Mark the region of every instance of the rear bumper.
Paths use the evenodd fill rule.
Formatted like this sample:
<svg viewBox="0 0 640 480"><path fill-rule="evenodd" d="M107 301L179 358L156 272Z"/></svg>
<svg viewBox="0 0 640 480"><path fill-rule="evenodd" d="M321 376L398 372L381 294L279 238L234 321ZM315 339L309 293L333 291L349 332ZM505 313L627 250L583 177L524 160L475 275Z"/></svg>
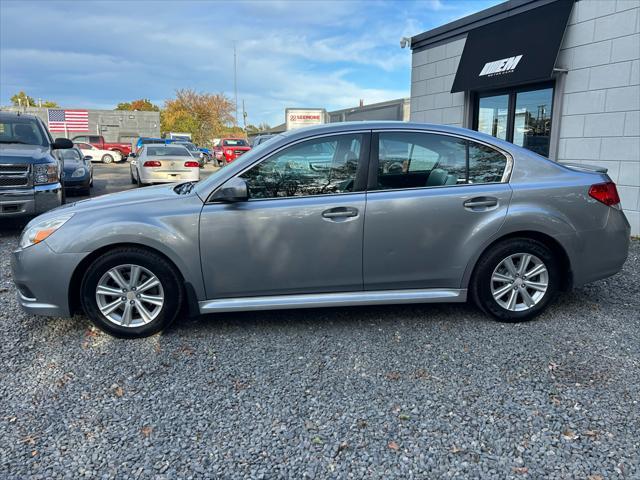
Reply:
<svg viewBox="0 0 640 480"><path fill-rule="evenodd" d="M55 184L40 185L27 189L22 189L0 190L0 217L16 217L23 216L38 215L61 205L62 201L62 187L60 183L53 183Z"/></svg>
<svg viewBox="0 0 640 480"><path fill-rule="evenodd" d="M13 279L18 291L18 299L21 306L25 311L31 314L54 316L70 316L69 293L70 280L75 269L86 253L61 254L53 252L45 242L14 251L11 255L11 264Z"/></svg>
<svg viewBox="0 0 640 480"><path fill-rule="evenodd" d="M200 177L199 168L194 167L187 171L164 172L140 171L140 178L143 183L170 183L188 181L199 181Z"/></svg>
<svg viewBox="0 0 640 480"><path fill-rule="evenodd" d="M596 230L580 232L578 244L570 258L573 274L573 285L578 286L609 277L619 272L627 259L630 241L630 225L622 210L611 208L604 228Z"/></svg>

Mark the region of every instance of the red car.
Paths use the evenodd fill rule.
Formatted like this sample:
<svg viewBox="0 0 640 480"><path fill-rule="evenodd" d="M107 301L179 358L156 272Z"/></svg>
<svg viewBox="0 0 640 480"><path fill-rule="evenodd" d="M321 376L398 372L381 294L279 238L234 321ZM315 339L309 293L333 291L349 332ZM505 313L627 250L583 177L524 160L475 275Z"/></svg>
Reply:
<svg viewBox="0 0 640 480"><path fill-rule="evenodd" d="M119 142L105 142L103 136L99 135L84 135L72 137L72 141L75 143L87 143L101 150L110 150L119 152L124 160L131 152L131 146L129 143Z"/></svg>
<svg viewBox="0 0 640 480"><path fill-rule="evenodd" d="M242 138L222 138L214 149L214 155L217 161L222 164L228 164L251 149L247 140Z"/></svg>

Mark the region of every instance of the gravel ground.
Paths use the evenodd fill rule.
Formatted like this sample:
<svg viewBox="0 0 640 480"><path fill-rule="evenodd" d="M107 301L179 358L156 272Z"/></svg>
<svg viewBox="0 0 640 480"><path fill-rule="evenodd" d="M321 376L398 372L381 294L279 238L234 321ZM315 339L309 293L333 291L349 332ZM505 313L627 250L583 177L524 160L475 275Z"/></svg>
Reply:
<svg viewBox="0 0 640 480"><path fill-rule="evenodd" d="M116 340L93 329L84 317L47 319L26 315L18 308L7 256L17 242L17 229L0 229L0 477L21 478L393 478L565 478L569 479L640 478L640 241L634 241L623 273L565 295L537 321L515 325L492 322L467 305L437 305L326 309L225 314L178 321L167 333L142 340Z"/></svg>

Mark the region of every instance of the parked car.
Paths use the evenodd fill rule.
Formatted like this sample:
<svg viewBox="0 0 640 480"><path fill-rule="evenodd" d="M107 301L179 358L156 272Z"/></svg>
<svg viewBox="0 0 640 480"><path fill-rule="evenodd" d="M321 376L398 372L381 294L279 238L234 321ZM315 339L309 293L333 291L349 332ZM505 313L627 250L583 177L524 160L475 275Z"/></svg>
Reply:
<svg viewBox="0 0 640 480"><path fill-rule="evenodd" d="M189 151L183 146L177 144L165 145L149 144L140 148L138 152L131 155L130 166L131 182L140 186L155 183L168 183L182 181L198 181L200 175L198 159L193 157Z"/></svg>
<svg viewBox="0 0 640 480"><path fill-rule="evenodd" d="M42 121L37 116L7 112L0 112L0 218L35 215L45 212L64 203L64 193L60 179L61 173L61 161L53 154L55 150L69 148L73 146L70 140L63 138L53 139Z"/></svg>
<svg viewBox="0 0 640 480"><path fill-rule="evenodd" d="M74 146L80 149L84 156L90 156L92 159L92 161L101 162L107 164L115 162L119 162L123 160L123 158L119 152L110 150L104 150L87 143L75 143Z"/></svg>
<svg viewBox="0 0 640 480"><path fill-rule="evenodd" d="M277 134L262 134L255 137L254 136L251 146L254 148L264 142L273 138L277 136Z"/></svg>
<svg viewBox="0 0 640 480"><path fill-rule="evenodd" d="M93 172L92 157L84 155L79 148L75 147L74 148L62 150L57 150L57 157L61 160L63 168L62 182L66 193L74 192L83 195L89 195L91 187L93 186Z"/></svg>
<svg viewBox="0 0 640 480"><path fill-rule="evenodd" d="M103 136L99 135L82 135L80 136L76 136L72 138L73 143L78 144L82 143L91 145L99 150L117 152L120 158L126 158L131 151L131 145L126 142L105 142ZM107 161L106 163L111 163Z"/></svg>
<svg viewBox="0 0 640 480"><path fill-rule="evenodd" d="M44 215L29 223L12 258L13 276L25 311L64 317L82 309L99 328L119 337L139 337L157 332L173 322L183 305L200 314L229 311L355 305L474 301L484 312L502 321L527 321L542 312L561 291L613 275L621 269L629 252L630 226L622 210L616 187L603 168L559 164L522 148L478 132L447 126L397 122L355 122L330 124L291 131L256 148L199 183L188 182L108 195ZM330 165L315 166L319 153L332 152Z"/></svg>
<svg viewBox="0 0 640 480"><path fill-rule="evenodd" d="M167 139L151 137L139 137L132 146L131 152L135 152L144 145L155 144L159 144L164 145L173 141L171 139Z"/></svg>
<svg viewBox="0 0 640 480"><path fill-rule="evenodd" d="M214 149L214 156L218 163L224 165L230 163L251 149L246 139L240 138L222 138Z"/></svg>
<svg viewBox="0 0 640 480"><path fill-rule="evenodd" d="M205 154L195 145L190 142L186 142L178 140L171 143L173 145L179 145L185 147L189 152L192 156L194 158L199 162L200 167L204 167L206 160Z"/></svg>

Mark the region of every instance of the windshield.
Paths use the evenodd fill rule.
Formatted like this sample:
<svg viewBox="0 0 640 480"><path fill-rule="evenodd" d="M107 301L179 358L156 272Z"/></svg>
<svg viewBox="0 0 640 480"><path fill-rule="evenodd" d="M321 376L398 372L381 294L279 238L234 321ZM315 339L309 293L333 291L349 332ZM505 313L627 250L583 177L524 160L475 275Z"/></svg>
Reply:
<svg viewBox="0 0 640 480"><path fill-rule="evenodd" d="M35 119L16 116L7 118L5 117L0 119L0 144L20 144L46 146L49 144L46 136Z"/></svg>
<svg viewBox="0 0 640 480"><path fill-rule="evenodd" d="M60 157L65 160L81 160L82 157L81 154L76 148L71 148L73 149L63 149L57 150L59 157Z"/></svg>
<svg viewBox="0 0 640 480"><path fill-rule="evenodd" d="M248 146L248 144L246 140L242 139L226 139L224 140L223 141L223 146L239 146L243 147Z"/></svg>
<svg viewBox="0 0 640 480"><path fill-rule="evenodd" d="M148 156L187 156L191 157L190 153L184 147L180 146L148 146L146 152Z"/></svg>
<svg viewBox="0 0 640 480"><path fill-rule="evenodd" d="M187 150L192 151L198 151L197 147L193 144L184 142L186 143L179 143L180 146L184 146Z"/></svg>
<svg viewBox="0 0 640 480"><path fill-rule="evenodd" d="M165 140L163 139L147 138L143 138L145 139L140 139L139 143L142 145L149 144L165 144Z"/></svg>

